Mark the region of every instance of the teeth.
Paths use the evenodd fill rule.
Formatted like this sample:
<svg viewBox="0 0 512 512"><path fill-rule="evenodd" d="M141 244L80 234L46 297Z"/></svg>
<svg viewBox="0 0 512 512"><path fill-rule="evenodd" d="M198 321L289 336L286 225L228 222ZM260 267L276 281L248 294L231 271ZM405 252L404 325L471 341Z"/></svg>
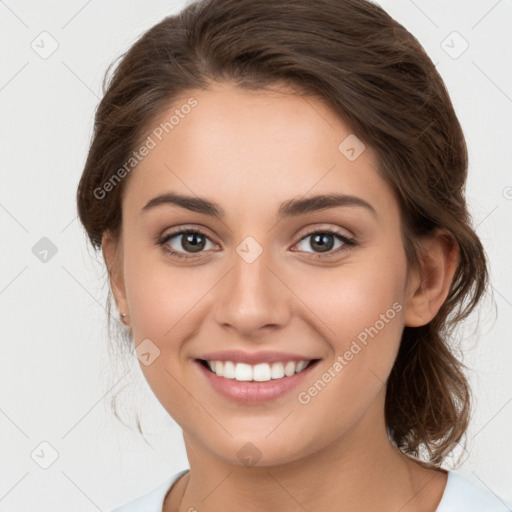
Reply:
<svg viewBox="0 0 512 512"><path fill-rule="evenodd" d="M255 381L262 382L291 376L304 370L309 365L310 361L303 361L294 362L290 361L285 363L279 362L270 364L266 363L261 363L256 365L252 365L245 363L234 363L230 361L207 361L209 368L218 376L239 381Z"/></svg>
<svg viewBox="0 0 512 512"><path fill-rule="evenodd" d="M264 363L253 366L252 371L253 380L256 381L262 381L260 382L271 380L271 368L269 364Z"/></svg>
<svg viewBox="0 0 512 512"><path fill-rule="evenodd" d="M248 381L252 380L252 373L253 373L251 365L243 363L237 363L235 367L235 380L240 381Z"/></svg>

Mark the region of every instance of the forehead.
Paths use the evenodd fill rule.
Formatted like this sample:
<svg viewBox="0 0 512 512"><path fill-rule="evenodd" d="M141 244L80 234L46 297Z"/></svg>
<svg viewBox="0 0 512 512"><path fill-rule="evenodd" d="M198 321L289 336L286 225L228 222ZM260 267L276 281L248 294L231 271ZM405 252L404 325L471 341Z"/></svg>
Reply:
<svg viewBox="0 0 512 512"><path fill-rule="evenodd" d="M140 209L155 195L171 191L212 198L239 212L247 208L249 204L268 210L271 204L278 204L291 197L324 193L334 193L360 196L384 211L397 208L391 191L377 171L377 161L374 152L357 139L348 125L319 99L309 96L301 96L282 89L268 90L246 90L227 84L218 84L207 90L190 90L152 122L146 134L153 140L152 148L131 173L124 200L124 206Z"/></svg>

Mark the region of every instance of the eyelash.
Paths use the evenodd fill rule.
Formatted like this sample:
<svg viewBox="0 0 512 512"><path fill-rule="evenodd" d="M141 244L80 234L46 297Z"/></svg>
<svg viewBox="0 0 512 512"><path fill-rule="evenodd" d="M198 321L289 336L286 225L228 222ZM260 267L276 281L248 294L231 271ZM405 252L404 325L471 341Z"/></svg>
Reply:
<svg viewBox="0 0 512 512"><path fill-rule="evenodd" d="M312 253L314 258L319 259L324 259L332 257L336 255L340 252L349 250L355 247L357 244L355 240L347 237L336 231L330 230L314 230L303 235L297 243L298 243L311 236L319 234L325 234L332 235L344 244L344 245L334 251L332 250L327 253ZM176 251L166 246L167 242L171 239L179 235L198 234L209 239L208 235L199 228L192 229L185 229L169 233L158 239L157 243L163 247L165 251L169 253L173 257L180 259L186 259L195 258L195 256L184 255L184 253Z"/></svg>

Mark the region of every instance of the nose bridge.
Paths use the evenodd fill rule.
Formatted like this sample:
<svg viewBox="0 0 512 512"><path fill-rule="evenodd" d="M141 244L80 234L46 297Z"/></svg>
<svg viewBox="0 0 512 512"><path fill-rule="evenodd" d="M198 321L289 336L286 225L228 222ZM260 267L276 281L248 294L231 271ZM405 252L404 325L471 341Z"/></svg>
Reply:
<svg viewBox="0 0 512 512"><path fill-rule="evenodd" d="M277 326L284 323L287 319L287 305L286 288L274 274L272 268L274 259L269 248L262 246L254 237L246 237L236 248L233 257L233 265L232 269L223 281L221 294L217 298L216 319L219 324L229 325L247 335L251 332L270 325Z"/></svg>

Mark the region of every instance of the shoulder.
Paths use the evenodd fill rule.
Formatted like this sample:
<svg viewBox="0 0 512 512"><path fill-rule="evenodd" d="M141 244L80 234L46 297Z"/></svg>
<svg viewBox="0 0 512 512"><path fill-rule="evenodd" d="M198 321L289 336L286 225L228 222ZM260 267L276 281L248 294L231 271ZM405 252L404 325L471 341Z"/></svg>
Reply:
<svg viewBox="0 0 512 512"><path fill-rule="evenodd" d="M139 512L143 510L145 512L161 512L164 499L171 486L183 475L190 470L186 469L174 475L163 482L157 487L151 491L112 510L112 512Z"/></svg>
<svg viewBox="0 0 512 512"><path fill-rule="evenodd" d="M463 475L454 471L449 471L445 490L436 512L512 512L512 505L486 488Z"/></svg>

